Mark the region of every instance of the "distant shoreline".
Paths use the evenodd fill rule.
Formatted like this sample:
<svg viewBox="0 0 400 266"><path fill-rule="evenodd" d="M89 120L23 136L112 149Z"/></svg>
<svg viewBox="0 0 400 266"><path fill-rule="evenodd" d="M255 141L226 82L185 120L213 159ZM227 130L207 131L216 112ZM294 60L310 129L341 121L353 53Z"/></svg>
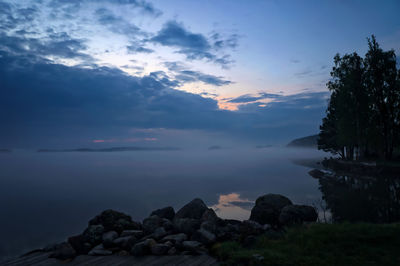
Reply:
<svg viewBox="0 0 400 266"><path fill-rule="evenodd" d="M100 148L96 149L92 148L87 148L67 149L38 149L37 152L113 152L134 151L175 151L180 150L180 148L174 147L113 147L109 148Z"/></svg>

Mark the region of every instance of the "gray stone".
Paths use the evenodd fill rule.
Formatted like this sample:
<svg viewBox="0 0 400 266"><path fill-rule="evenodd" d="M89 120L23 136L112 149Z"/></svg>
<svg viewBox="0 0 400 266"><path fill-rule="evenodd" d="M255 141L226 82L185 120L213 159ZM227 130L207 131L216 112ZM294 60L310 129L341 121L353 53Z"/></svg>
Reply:
<svg viewBox="0 0 400 266"><path fill-rule="evenodd" d="M105 231L116 231L120 233L124 230L128 230L130 229L137 230L141 229L141 225L133 221L132 220L130 216L120 212L109 209L104 211L89 221L89 225L101 225L104 227Z"/></svg>
<svg viewBox="0 0 400 266"><path fill-rule="evenodd" d="M181 243L186 240L187 240L187 235L183 233L179 233L179 234L170 235L166 236L161 240L164 241L170 241L175 244L177 243Z"/></svg>
<svg viewBox="0 0 400 266"><path fill-rule="evenodd" d="M195 250L200 247L201 247L201 243L197 241L183 241L182 244L183 247L188 250Z"/></svg>
<svg viewBox="0 0 400 266"><path fill-rule="evenodd" d="M167 254L170 255L175 255L179 252L178 251L175 247L171 247L168 251Z"/></svg>
<svg viewBox="0 0 400 266"><path fill-rule="evenodd" d="M84 242L87 242L91 244L92 245L96 245L102 242L102 236L104 232L105 231L103 226L99 224L100 225L91 225L83 232L83 236L85 240Z"/></svg>
<svg viewBox="0 0 400 266"><path fill-rule="evenodd" d="M158 243L153 239L151 238L147 239L144 241L144 244L150 248Z"/></svg>
<svg viewBox="0 0 400 266"><path fill-rule="evenodd" d="M170 248L171 247L165 244L156 244L151 247L151 253L154 255L159 255L157 256L164 255L168 252L168 251Z"/></svg>
<svg viewBox="0 0 400 266"><path fill-rule="evenodd" d="M176 213L175 218L179 219L184 218L197 219L201 219L204 212L208 209L204 202L200 199L196 198L184 206Z"/></svg>
<svg viewBox="0 0 400 266"><path fill-rule="evenodd" d="M166 208L158 209L156 210L151 213L150 216L156 215L161 218L165 218L171 220L173 219L175 215L175 211L174 211L173 207L164 207Z"/></svg>
<svg viewBox="0 0 400 266"><path fill-rule="evenodd" d="M138 242L136 237L132 235L131 236L127 236L116 238L113 242L114 245L119 247L125 250L130 250L132 246Z"/></svg>
<svg viewBox="0 0 400 266"><path fill-rule="evenodd" d="M155 230L163 225L164 221L163 219L155 215L152 216L147 218L143 220L143 228L145 232L145 233L150 234L154 232Z"/></svg>
<svg viewBox="0 0 400 266"><path fill-rule="evenodd" d="M216 240L216 235L204 229L198 229L193 235L191 239L202 243L208 245L214 243Z"/></svg>
<svg viewBox="0 0 400 266"><path fill-rule="evenodd" d="M277 194L268 194L258 198L255 205L251 211L250 219L259 223L263 225L264 224L279 225L279 216L281 211L284 207L288 205L292 205L292 202L287 198L281 195Z"/></svg>
<svg viewBox="0 0 400 266"><path fill-rule="evenodd" d="M88 255L95 256L102 256L111 255L112 253L112 251L105 249L106 248L102 245L104 244L101 244L96 246L90 251L89 251Z"/></svg>
<svg viewBox="0 0 400 266"><path fill-rule="evenodd" d="M196 230L200 228L201 220L199 219L185 218L177 219L178 218L174 219L174 227L176 231L184 233L190 235L197 231Z"/></svg>
<svg viewBox="0 0 400 266"><path fill-rule="evenodd" d="M166 230L162 227L160 227L156 229L152 235L155 239L160 239L167 235L167 234Z"/></svg>
<svg viewBox="0 0 400 266"><path fill-rule="evenodd" d="M113 241L117 238L118 238L118 233L115 231L111 231L107 232L102 235L102 239L104 247L109 248L109 247L113 247L114 245Z"/></svg>
<svg viewBox="0 0 400 266"><path fill-rule="evenodd" d="M132 248L130 252L133 256L142 256L146 255L150 253L150 249L149 248L145 243L144 241L142 242L136 243Z"/></svg>
<svg viewBox="0 0 400 266"><path fill-rule="evenodd" d="M142 230L125 230L121 232L120 237L131 236L135 236L137 238L141 238L144 234Z"/></svg>

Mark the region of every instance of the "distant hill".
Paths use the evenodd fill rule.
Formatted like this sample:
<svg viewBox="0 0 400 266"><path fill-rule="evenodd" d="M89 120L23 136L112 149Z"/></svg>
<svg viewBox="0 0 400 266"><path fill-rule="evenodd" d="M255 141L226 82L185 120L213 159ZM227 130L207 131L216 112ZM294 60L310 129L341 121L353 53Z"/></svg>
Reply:
<svg viewBox="0 0 400 266"><path fill-rule="evenodd" d="M318 144L317 143L318 139L318 135L311 135L313 136L309 136L301 138L296 139L287 144L287 147L295 147L312 148L316 148Z"/></svg>
<svg viewBox="0 0 400 266"><path fill-rule="evenodd" d="M133 151L173 151L180 150L179 148L173 147L113 147L109 148L104 148L94 149L88 148L68 149L40 149L36 151L38 152L112 152Z"/></svg>

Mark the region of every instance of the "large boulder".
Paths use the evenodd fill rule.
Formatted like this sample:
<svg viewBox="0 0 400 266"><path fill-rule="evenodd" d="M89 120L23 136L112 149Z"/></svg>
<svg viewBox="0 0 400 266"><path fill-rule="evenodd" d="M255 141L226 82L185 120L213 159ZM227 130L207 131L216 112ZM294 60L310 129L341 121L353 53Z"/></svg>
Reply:
<svg viewBox="0 0 400 266"><path fill-rule="evenodd" d="M165 236L162 240L163 242L167 242L169 241L175 244L177 244L181 243L186 240L187 240L187 235L183 233L179 233L179 234Z"/></svg>
<svg viewBox="0 0 400 266"><path fill-rule="evenodd" d="M174 211L173 207L167 207L159 209L158 209L152 212L150 215L151 216L155 215L161 218L165 218L171 220L173 219L175 215L175 211Z"/></svg>
<svg viewBox="0 0 400 266"><path fill-rule="evenodd" d="M279 221L281 225L285 225L300 224L304 222L314 222L318 219L318 215L316 211L313 207L304 205L288 205L283 208L281 212L279 217Z"/></svg>
<svg viewBox="0 0 400 266"><path fill-rule="evenodd" d="M102 236L103 243L104 247L109 248L114 246L113 240L114 241L117 237L118 239L118 233L115 231L111 231L104 233Z"/></svg>
<svg viewBox="0 0 400 266"><path fill-rule="evenodd" d="M72 236L68 238L68 242L79 255L82 254L86 254L91 250L92 246L89 242L85 242L88 240L83 236L85 235L81 234L80 235Z"/></svg>
<svg viewBox="0 0 400 266"><path fill-rule="evenodd" d="M292 202L288 198L278 194L268 194L258 198L255 205L251 211L250 219L259 223L263 225L264 224L279 225L279 216L281 211L285 206L292 205Z"/></svg>
<svg viewBox="0 0 400 266"><path fill-rule="evenodd" d="M158 217L160 216L154 215L143 220L143 228L146 234L150 234L154 232L157 228L162 227L162 226L164 222L163 218Z"/></svg>
<svg viewBox="0 0 400 266"><path fill-rule="evenodd" d="M96 224L98 225L89 225L87 229L83 232L84 242L90 243L93 246L97 245L102 242L102 237L105 230L104 231L104 226L100 224Z"/></svg>
<svg viewBox="0 0 400 266"><path fill-rule="evenodd" d="M186 218L176 219L175 217L174 222L174 228L176 232L184 233L188 235L190 235L197 231L196 230L200 228L201 222L201 220L199 219Z"/></svg>
<svg viewBox="0 0 400 266"><path fill-rule="evenodd" d="M104 244L100 244L96 246L90 251L89 251L88 255L95 256L102 256L111 255L112 253L112 251L105 249L106 248L102 245Z"/></svg>
<svg viewBox="0 0 400 266"><path fill-rule="evenodd" d="M142 226L138 223L134 222L130 216L121 212L109 209L104 211L89 221L89 225L101 225L104 227L105 231L115 231L119 233L120 233L124 230L140 230Z"/></svg>
<svg viewBox="0 0 400 266"><path fill-rule="evenodd" d="M201 219L204 213L204 212L208 210L208 208L202 200L198 198L196 198L181 208L175 215L175 219L189 218L192 219Z"/></svg>

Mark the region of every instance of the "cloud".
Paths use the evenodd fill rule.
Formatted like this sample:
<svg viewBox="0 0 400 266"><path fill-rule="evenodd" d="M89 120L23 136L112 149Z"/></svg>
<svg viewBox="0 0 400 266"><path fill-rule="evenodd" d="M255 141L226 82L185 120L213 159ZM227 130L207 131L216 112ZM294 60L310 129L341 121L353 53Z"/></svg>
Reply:
<svg viewBox="0 0 400 266"><path fill-rule="evenodd" d="M128 53L132 54L141 53L153 53L154 51L154 50L144 47L144 45L142 45L138 42L131 42L131 44L127 46L126 47L128 51Z"/></svg>
<svg viewBox="0 0 400 266"><path fill-rule="evenodd" d="M97 18L100 24L105 26L112 32L122 34L132 38L136 38L139 35L141 35L146 34L140 30L140 28L133 24L128 22L120 16L116 16L112 11L106 8L100 8L95 11L95 15Z"/></svg>
<svg viewBox="0 0 400 266"><path fill-rule="evenodd" d="M74 143L96 139L126 139L130 137L128 133L131 128L167 128L171 129L217 131L230 135L240 136L241 139L263 139L273 137L279 138L316 132L326 106L326 98L317 93L306 93L289 96L281 96L277 102L273 102L262 108L256 103L241 104L238 111L234 112L219 109L217 101L210 98L205 98L200 95L173 89L179 82L161 71L141 77L128 76L118 69L93 65L91 68L56 64L24 54L15 55L0 50L0 122L2 129L0 133L0 144L17 146L36 145L53 142L58 143ZM95 138L101 131L101 138Z"/></svg>
<svg viewBox="0 0 400 266"><path fill-rule="evenodd" d="M205 74L199 71L189 70L187 68L183 63L179 62L164 62L164 66L167 67L170 72L172 72L174 78L182 84L194 82L202 82L206 84L217 86L229 85L234 82L227 80L222 77L220 77L208 74Z"/></svg>
<svg viewBox="0 0 400 266"><path fill-rule="evenodd" d="M264 93L259 93L258 95L254 95L248 94L242 95L232 99L230 99L226 102L233 103L246 103L258 101L264 99L268 99L279 98L283 96L278 94Z"/></svg>
<svg viewBox="0 0 400 266"><path fill-rule="evenodd" d="M209 40L203 34L193 33L186 29L182 24L172 20L165 23L160 31L153 37L148 40L148 41L170 47L177 48L177 53L184 54L188 60L199 60L204 59L218 64L224 67L227 67L234 62L230 59L230 55L218 55L214 52L219 49L225 47L236 47L237 44L233 41L234 37L231 41L229 39L224 41L218 46L216 46L217 49L211 45ZM228 42L228 45L224 44Z"/></svg>

